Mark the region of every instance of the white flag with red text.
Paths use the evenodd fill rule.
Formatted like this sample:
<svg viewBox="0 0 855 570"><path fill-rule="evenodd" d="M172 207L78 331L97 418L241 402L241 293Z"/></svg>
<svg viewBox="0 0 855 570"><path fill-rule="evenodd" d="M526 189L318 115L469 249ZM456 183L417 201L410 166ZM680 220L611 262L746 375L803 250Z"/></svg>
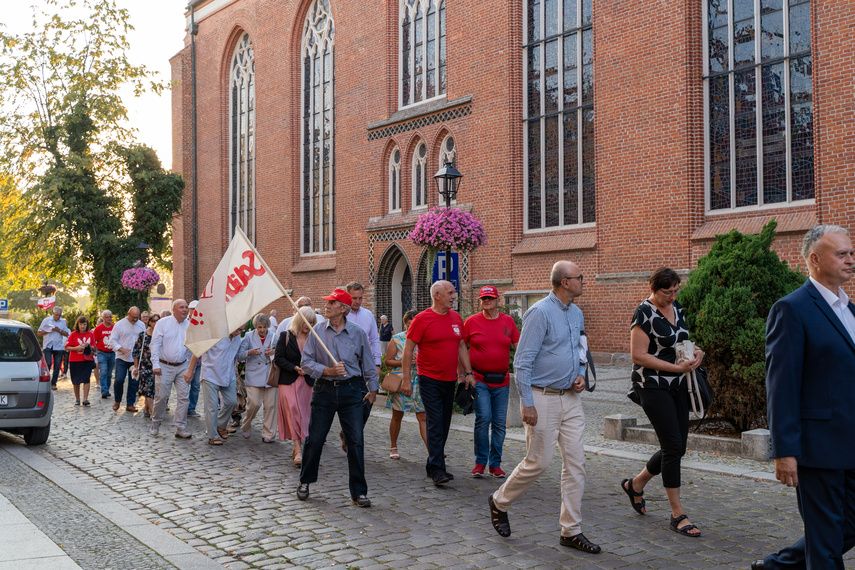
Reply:
<svg viewBox="0 0 855 570"><path fill-rule="evenodd" d="M234 236L224 256L207 284L198 304L189 315L190 324L186 334L185 346L198 358L220 340L245 323L267 305L284 295L284 289L240 228L236 227Z"/></svg>

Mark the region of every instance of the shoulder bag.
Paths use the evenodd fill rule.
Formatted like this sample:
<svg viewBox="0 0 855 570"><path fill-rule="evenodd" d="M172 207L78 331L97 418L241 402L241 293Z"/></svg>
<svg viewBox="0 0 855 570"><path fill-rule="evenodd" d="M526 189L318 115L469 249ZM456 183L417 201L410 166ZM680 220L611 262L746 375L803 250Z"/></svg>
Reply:
<svg viewBox="0 0 855 570"><path fill-rule="evenodd" d="M398 374L387 373L384 377L381 383L381 387L388 393L396 393L401 391L403 382L403 378L402 375Z"/></svg>
<svg viewBox="0 0 855 570"><path fill-rule="evenodd" d="M271 361L270 367L266 384L269 387L279 387L279 378L281 369L272 359ZM290 331L286 331L286 346L289 339L288 336Z"/></svg>
<svg viewBox="0 0 855 570"><path fill-rule="evenodd" d="M709 383L708 377L708 373L704 368L700 367L692 371L685 373L688 389L688 398L691 411L699 418L703 420L713 403L714 397L714 393ZM677 363L693 360L695 347L692 342L688 340L684 340L675 346L677 354Z"/></svg>

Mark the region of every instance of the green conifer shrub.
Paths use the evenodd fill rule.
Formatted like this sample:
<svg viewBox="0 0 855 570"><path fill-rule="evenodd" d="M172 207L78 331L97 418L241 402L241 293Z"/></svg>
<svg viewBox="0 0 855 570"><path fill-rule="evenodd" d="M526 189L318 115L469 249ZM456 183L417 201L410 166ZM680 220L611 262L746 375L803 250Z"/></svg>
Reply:
<svg viewBox="0 0 855 570"><path fill-rule="evenodd" d="M692 271L679 297L694 342L703 348L706 354L703 364L710 373L710 381L715 393L715 401L711 413L721 419L728 421L740 432L765 425L766 410L765 377L765 335L766 319L773 304L803 284L806 277L799 271L791 269L771 248L775 238L777 222L773 219L756 235L743 235L735 229L725 235L718 235L708 254L698 260L698 268Z"/></svg>

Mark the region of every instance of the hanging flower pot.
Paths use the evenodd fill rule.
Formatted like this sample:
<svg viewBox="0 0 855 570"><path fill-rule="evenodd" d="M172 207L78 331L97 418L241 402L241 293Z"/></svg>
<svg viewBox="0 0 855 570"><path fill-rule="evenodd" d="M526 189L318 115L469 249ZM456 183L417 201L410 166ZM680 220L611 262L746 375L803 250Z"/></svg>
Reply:
<svg viewBox="0 0 855 570"><path fill-rule="evenodd" d="M135 267L125 270L121 279L122 286L126 289L142 292L147 291L160 281L160 275L153 269L146 266L139 267L137 263Z"/></svg>
<svg viewBox="0 0 855 570"><path fill-rule="evenodd" d="M427 212L419 216L417 223L409 236L410 241L416 245L426 247L428 251L427 267L432 268L435 261L437 252L453 250L467 252L473 251L486 243L486 232L480 221L471 214L459 209L434 207Z"/></svg>

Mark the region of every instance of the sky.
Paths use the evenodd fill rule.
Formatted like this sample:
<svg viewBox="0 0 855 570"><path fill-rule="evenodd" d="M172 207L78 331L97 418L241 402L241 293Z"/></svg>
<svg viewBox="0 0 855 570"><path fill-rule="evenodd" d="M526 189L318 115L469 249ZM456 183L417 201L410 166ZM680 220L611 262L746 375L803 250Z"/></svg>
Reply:
<svg viewBox="0 0 855 570"><path fill-rule="evenodd" d="M129 35L128 39L131 47L128 56L131 63L144 65L150 70L158 72L160 81L169 81L171 77L170 58L183 48L185 33L184 11L189 1L185 0L116 0L119 7L126 8L130 14L130 23L135 28ZM172 164L171 127L171 93L167 91L160 96L148 93L138 99L130 92L122 97L129 112L130 126L138 130L137 137L138 141L155 149L164 167L170 169ZM0 17L7 33L20 34L30 31L32 18L31 5L43 7L44 3L39 0L0 0Z"/></svg>

